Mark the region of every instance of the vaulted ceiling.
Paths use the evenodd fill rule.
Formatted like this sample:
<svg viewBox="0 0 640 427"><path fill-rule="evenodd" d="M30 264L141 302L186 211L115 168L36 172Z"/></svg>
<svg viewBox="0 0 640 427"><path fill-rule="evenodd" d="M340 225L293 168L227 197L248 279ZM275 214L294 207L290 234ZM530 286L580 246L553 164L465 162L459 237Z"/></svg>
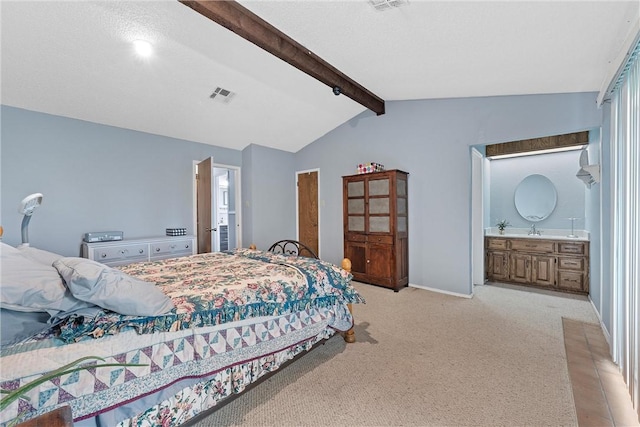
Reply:
<svg viewBox="0 0 640 427"><path fill-rule="evenodd" d="M335 96L329 87L177 1L113 1L1 1L1 104L240 150L252 143L295 152L366 109L346 96ZM366 0L244 1L240 3L385 101L443 98L599 91L640 13L640 1L444 1L410 0L401 6L378 11ZM143 38L153 44L153 54L144 60L133 53L132 41ZM209 97L218 87L235 93L233 97Z"/></svg>

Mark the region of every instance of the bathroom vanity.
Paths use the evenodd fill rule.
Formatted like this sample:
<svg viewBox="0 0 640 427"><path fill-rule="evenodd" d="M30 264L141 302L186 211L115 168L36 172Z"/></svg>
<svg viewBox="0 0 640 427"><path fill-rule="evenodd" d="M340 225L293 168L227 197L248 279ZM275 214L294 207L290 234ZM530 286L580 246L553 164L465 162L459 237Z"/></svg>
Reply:
<svg viewBox="0 0 640 427"><path fill-rule="evenodd" d="M589 241L583 236L575 238L562 236L520 235L503 235L488 233L485 237L485 273L487 281L502 282L544 288L567 292L589 294Z"/></svg>

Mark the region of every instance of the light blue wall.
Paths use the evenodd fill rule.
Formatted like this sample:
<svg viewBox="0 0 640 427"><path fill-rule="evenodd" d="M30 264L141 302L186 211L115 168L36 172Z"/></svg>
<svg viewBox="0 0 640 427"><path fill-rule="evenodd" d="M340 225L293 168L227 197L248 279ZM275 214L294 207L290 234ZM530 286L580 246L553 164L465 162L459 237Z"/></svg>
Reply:
<svg viewBox="0 0 640 427"><path fill-rule="evenodd" d="M579 166L580 151L574 151L492 160L490 162L491 177L490 182L490 226L495 226L498 220L507 219L513 227L522 228L530 228L531 222L520 216L515 206L514 199L515 190L523 179L532 174L539 174L547 177L553 184L557 193L557 201L556 206L552 213L545 219L536 223L536 227L544 233L544 229L560 229L571 230L571 222L568 217L581 218L575 221L576 229L585 230L585 184L576 177Z"/></svg>
<svg viewBox="0 0 640 427"><path fill-rule="evenodd" d="M294 156L292 153L252 144L243 150L243 182L242 186L243 196L243 224L245 224L243 238L246 247L250 243L256 244L257 248L265 250L273 243L282 239L295 239L296 235L296 194Z"/></svg>
<svg viewBox="0 0 640 427"><path fill-rule="evenodd" d="M511 141L575 132L599 127L601 122L594 92L573 94L539 95L386 102L386 115L377 117L371 113L365 112L327 134L298 152L295 157L297 170L320 168L321 206L320 229L324 258L337 263L343 256L342 221L342 193L341 176L355 173L356 164L364 162L380 162L390 169L401 169L410 173L409 181L410 283L462 294L471 293L471 248L470 227L471 205L471 183L469 146Z"/></svg>
<svg viewBox="0 0 640 427"><path fill-rule="evenodd" d="M17 211L19 202L27 195L37 192L44 193L44 201L32 218L29 229L29 240L32 245L68 256L79 256L82 235L89 231L123 231L126 238L164 236L166 227L186 227L189 233L193 233L193 161L213 156L216 162L241 167L241 151L233 150L19 109L1 106L1 199L0 221L4 228L3 242L12 245L21 244L20 227L22 217Z"/></svg>
<svg viewBox="0 0 640 427"><path fill-rule="evenodd" d="M82 233L88 231L123 230L128 238L163 234L166 227L184 223L188 229L192 223L192 161L213 155L217 163L242 166L244 245L253 242L262 248L276 239L295 235L295 170L320 169L320 230L324 259L338 263L342 257L342 176L355 173L357 163L373 161L409 172L410 283L462 294L471 293L471 243L470 239L471 185L469 146L502 142L575 132L600 127L600 114L595 105L595 93L544 95L387 102L387 114L378 117L366 111L294 154L254 145L241 152L2 106L1 211L6 243L18 245L20 216L16 211L18 202L27 194L43 191L46 200L31 221L30 238L34 245L67 255L78 255Z"/></svg>

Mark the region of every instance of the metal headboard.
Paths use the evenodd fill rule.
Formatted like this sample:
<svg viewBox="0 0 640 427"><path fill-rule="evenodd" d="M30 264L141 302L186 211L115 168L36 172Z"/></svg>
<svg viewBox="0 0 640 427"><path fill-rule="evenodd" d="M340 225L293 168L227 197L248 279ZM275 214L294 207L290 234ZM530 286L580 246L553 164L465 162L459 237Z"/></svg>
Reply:
<svg viewBox="0 0 640 427"><path fill-rule="evenodd" d="M304 244L298 241L294 240L281 240L271 245L268 251L285 255L304 256L319 259L315 252L308 247Z"/></svg>

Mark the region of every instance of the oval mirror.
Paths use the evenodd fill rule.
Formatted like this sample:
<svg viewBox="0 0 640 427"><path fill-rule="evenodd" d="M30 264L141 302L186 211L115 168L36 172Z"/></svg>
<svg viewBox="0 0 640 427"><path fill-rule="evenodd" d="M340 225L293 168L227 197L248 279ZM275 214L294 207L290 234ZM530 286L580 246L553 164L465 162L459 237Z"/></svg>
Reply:
<svg viewBox="0 0 640 427"><path fill-rule="evenodd" d="M533 174L523 179L517 187L515 191L515 206L519 214L528 221L537 222L545 219L552 213L556 205L557 197L557 193L553 184L547 177L537 174Z"/></svg>

